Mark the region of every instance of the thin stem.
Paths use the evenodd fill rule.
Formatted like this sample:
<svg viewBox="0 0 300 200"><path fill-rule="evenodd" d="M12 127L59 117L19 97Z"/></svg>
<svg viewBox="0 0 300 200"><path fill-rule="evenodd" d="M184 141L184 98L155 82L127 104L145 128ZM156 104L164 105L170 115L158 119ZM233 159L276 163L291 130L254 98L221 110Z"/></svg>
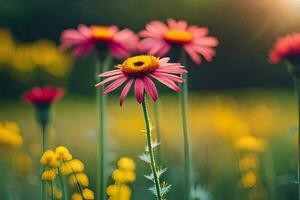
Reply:
<svg viewBox="0 0 300 200"><path fill-rule="evenodd" d="M46 132L46 126L44 125L41 126L42 130L42 147L43 153L45 152L46 148L46 142L47 144L46 139L47 141ZM41 192L42 200L48 199L47 198L46 187L46 182L42 180L41 181ZM41 169L42 170L41 174L42 173L45 171L45 167L44 165Z"/></svg>
<svg viewBox="0 0 300 200"><path fill-rule="evenodd" d="M156 139L158 144L157 149L157 159L160 163L161 161L162 153L161 144L160 146L161 142L160 126L159 119L159 115L160 117L159 110L159 102L157 101L153 103L154 112L155 120Z"/></svg>
<svg viewBox="0 0 300 200"><path fill-rule="evenodd" d="M99 127L98 142L99 140L98 147L98 154L97 158L98 162L97 179L97 192L98 198L96 199L101 199L105 200L106 198L105 188L106 186L106 153L106 136L105 131L106 127L106 118L105 120L106 112L106 96L102 94L105 86L101 86L100 88L96 90L97 92L96 96L99 118ZM95 73L96 81L100 81L100 78L96 77L101 73L108 70L109 64L112 59L112 57L109 53L106 57L103 63L101 63L100 54L100 52L98 52L99 56L98 54L95 67Z"/></svg>
<svg viewBox="0 0 300 200"><path fill-rule="evenodd" d="M63 197L64 200L68 200L68 194L65 182L65 180L61 173L61 167L59 167L59 179L61 187L62 187Z"/></svg>
<svg viewBox="0 0 300 200"><path fill-rule="evenodd" d="M154 154L152 146L152 141L151 132L150 121L147 108L145 95L144 98L142 102L142 105L144 116L146 128L147 144L150 158L151 164L151 168L154 178L155 186L158 200L162 200L160 189L160 181L156 170L157 170L155 161Z"/></svg>
<svg viewBox="0 0 300 200"><path fill-rule="evenodd" d="M51 183L51 199L54 200L54 194L53 181L51 181L50 185Z"/></svg>
<svg viewBox="0 0 300 200"><path fill-rule="evenodd" d="M190 138L188 126L188 78L187 74L183 74L182 76L185 81L181 86L180 99L181 118L182 122L182 127L184 143L184 178L185 194L185 198L186 200L190 200L191 198L191 189L193 188L192 171L191 155L190 150ZM182 57L182 64L185 65L185 64L184 54Z"/></svg>
<svg viewBox="0 0 300 200"><path fill-rule="evenodd" d="M297 156L298 166L297 174L298 188L298 199L300 200L300 82L299 77L298 79L295 75L294 80L295 86L297 94L298 106L298 152Z"/></svg>
<svg viewBox="0 0 300 200"><path fill-rule="evenodd" d="M75 172L71 165L68 163L68 164L72 171L73 176L74 175L78 189L83 199L84 200L85 200L84 193L83 195L83 190L81 185L80 182L79 182Z"/></svg>

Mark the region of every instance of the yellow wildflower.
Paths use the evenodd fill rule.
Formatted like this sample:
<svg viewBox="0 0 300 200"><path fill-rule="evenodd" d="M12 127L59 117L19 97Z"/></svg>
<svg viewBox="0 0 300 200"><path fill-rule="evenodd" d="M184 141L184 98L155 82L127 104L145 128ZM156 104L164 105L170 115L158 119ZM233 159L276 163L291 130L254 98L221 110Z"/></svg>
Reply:
<svg viewBox="0 0 300 200"><path fill-rule="evenodd" d="M257 158L255 156L251 155L248 155L244 157L239 160L239 167L241 171L245 171L251 169L255 169L257 166Z"/></svg>
<svg viewBox="0 0 300 200"><path fill-rule="evenodd" d="M130 200L131 194L131 190L127 185L121 184L115 184L117 185L112 185L108 186L106 191L109 197L109 200Z"/></svg>
<svg viewBox="0 0 300 200"><path fill-rule="evenodd" d="M60 163L57 155L54 151L50 150L46 150L43 154L40 160L40 163L43 165L47 165L53 167L58 167Z"/></svg>
<svg viewBox="0 0 300 200"><path fill-rule="evenodd" d="M257 176L255 172L249 171L251 172L248 172L242 175L241 184L242 187L245 188L250 188L254 186L256 184L257 180Z"/></svg>
<svg viewBox="0 0 300 200"><path fill-rule="evenodd" d="M83 189L83 195L85 200L93 200L95 199L93 191L87 188ZM81 194L76 192L76 193L73 194L71 198L73 200L83 200L82 196Z"/></svg>
<svg viewBox="0 0 300 200"><path fill-rule="evenodd" d="M112 175L113 179L117 182L124 183L136 181L135 180L136 177L134 172L130 171L124 171L119 169L115 169L117 170L114 170Z"/></svg>
<svg viewBox="0 0 300 200"><path fill-rule="evenodd" d="M2 28L0 30L0 64L10 64L13 54L15 46L11 33L7 30Z"/></svg>
<svg viewBox="0 0 300 200"><path fill-rule="evenodd" d="M257 138L253 136L247 135L249 136L246 136L242 137L235 142L235 148L238 150L243 151L247 151L260 153L264 151L266 147L266 144L264 140Z"/></svg>
<svg viewBox="0 0 300 200"><path fill-rule="evenodd" d="M6 148L15 148L21 146L23 142L23 139L21 135L20 134L20 130L18 126L15 122L3 122L5 123L0 123L0 149L1 147Z"/></svg>
<svg viewBox="0 0 300 200"><path fill-rule="evenodd" d="M72 159L74 160L71 160L62 164L61 171L62 174L67 175L68 175L74 172L75 173L79 173L84 171L84 165L81 161L77 159Z"/></svg>
<svg viewBox="0 0 300 200"><path fill-rule="evenodd" d="M127 157L123 157L118 161L118 165L119 169L127 171L134 171L135 169L135 163L133 159Z"/></svg>
<svg viewBox="0 0 300 200"><path fill-rule="evenodd" d="M77 180L79 184L83 187L87 187L89 184L89 180L86 174L82 173L76 173L78 174L74 174L69 177L69 184L74 187L75 186L77 185Z"/></svg>
<svg viewBox="0 0 300 200"><path fill-rule="evenodd" d="M56 172L58 171L54 169L50 169L45 171L44 171L41 177L41 179L47 181L51 181L55 180L58 172Z"/></svg>
<svg viewBox="0 0 300 200"><path fill-rule="evenodd" d="M69 151L65 146L58 146L55 150L55 152L60 160L68 161L72 159L72 155Z"/></svg>

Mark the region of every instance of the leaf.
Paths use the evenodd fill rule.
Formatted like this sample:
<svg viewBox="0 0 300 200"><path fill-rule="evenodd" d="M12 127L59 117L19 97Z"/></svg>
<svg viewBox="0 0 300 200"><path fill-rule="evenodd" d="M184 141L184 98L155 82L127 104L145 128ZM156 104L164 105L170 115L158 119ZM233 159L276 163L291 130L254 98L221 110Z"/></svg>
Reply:
<svg viewBox="0 0 300 200"><path fill-rule="evenodd" d="M169 185L165 182L164 182L161 187L160 193L162 197L166 195L170 190L172 186L173 185Z"/></svg>
<svg viewBox="0 0 300 200"><path fill-rule="evenodd" d="M145 162L150 164L151 163L150 156L148 154L144 153L143 154L138 156L140 160L144 161Z"/></svg>
<svg viewBox="0 0 300 200"><path fill-rule="evenodd" d="M152 149L154 149L161 144L157 142L157 140L154 141L152 141ZM145 151L148 152L149 152L149 149L147 144L145 147Z"/></svg>
<svg viewBox="0 0 300 200"><path fill-rule="evenodd" d="M156 197L157 195L157 193L156 188L157 187L153 186L148 189L148 190L152 192Z"/></svg>

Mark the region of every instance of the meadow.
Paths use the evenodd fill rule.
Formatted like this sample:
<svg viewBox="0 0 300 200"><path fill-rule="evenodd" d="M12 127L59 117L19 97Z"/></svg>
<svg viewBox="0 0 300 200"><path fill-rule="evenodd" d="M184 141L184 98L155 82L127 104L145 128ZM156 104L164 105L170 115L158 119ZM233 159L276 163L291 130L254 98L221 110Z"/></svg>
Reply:
<svg viewBox="0 0 300 200"><path fill-rule="evenodd" d="M201 199L270 199L275 195L280 199L290 199L289 195L293 196L297 192L297 188L294 183L296 179L296 125L297 119L295 97L293 90L282 88L261 89L253 88L239 90L217 91L209 91L198 93L192 93L189 102L190 108L189 113L195 181L201 188ZM97 112L95 108L95 99L81 96L68 96L55 106L55 120L50 129L50 136L51 148L60 145L65 145L72 151L74 155L86 164L86 172L90 179L91 188L95 190L97 139ZM136 160L136 181L130 185L132 189L132 199L150 199L152 195L143 188L150 183L142 176L149 170L143 162L138 160L138 156L143 151L145 140L143 132L144 123L141 117L143 111L136 106L133 98L129 99L123 107L115 105L116 97L110 95L108 111L108 125L110 174L116 166L116 160L124 155ZM13 152L12 169L12 185L17 192L13 193L14 199L36 199L39 195L39 189L38 162L41 150L41 137L39 128L35 121L32 109L20 101L10 102L1 101L2 108L0 115L1 121L16 121L21 126L24 139L24 144L22 148ZM161 113L160 121L162 146L161 147L163 165L168 166L168 171L164 176L172 185L172 189L169 195L169 199L182 198L183 161L182 148L182 140L177 105L177 95L162 95L160 103ZM239 161L242 155L235 143L244 136L250 134L259 139L264 140L266 147L263 151L257 153L256 149L252 149L259 162L253 167L250 163L250 168L254 167L256 177L255 181L246 180L242 183L243 166L239 165Z"/></svg>

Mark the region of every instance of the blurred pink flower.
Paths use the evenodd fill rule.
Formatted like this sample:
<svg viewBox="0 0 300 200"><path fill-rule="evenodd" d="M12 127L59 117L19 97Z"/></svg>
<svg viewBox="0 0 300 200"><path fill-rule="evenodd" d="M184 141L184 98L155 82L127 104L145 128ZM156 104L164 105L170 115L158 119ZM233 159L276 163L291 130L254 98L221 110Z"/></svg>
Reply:
<svg viewBox="0 0 300 200"><path fill-rule="evenodd" d="M31 89L31 90L24 93L23 96L24 101L30 104L32 104L36 106L48 106L57 101L61 99L64 94L64 89L59 87L60 88L56 88L49 86L45 86L43 87L35 87Z"/></svg>
<svg viewBox="0 0 300 200"><path fill-rule="evenodd" d="M147 24L145 29L139 33L141 37L145 37L139 42L139 50L144 51L152 55L159 56L164 56L168 53L172 46L177 45L181 46L187 53L195 63L200 64L201 62L201 56L203 56L207 61L211 61L216 54L215 50L211 47L216 47L218 44L218 40L214 37L207 36L208 32L208 29L204 27L199 27L195 25L188 26L187 21L177 21L177 22L173 19L168 19L167 24L159 21L153 21Z"/></svg>
<svg viewBox="0 0 300 200"><path fill-rule="evenodd" d="M272 63L278 63L285 59L291 61L298 59L299 61L300 57L300 33L292 33L294 34L286 35L288 36L278 38L273 47L269 55L269 61Z"/></svg>
<svg viewBox="0 0 300 200"><path fill-rule="evenodd" d="M108 48L112 55L118 58L124 58L129 56L134 51L139 40L138 36L132 31L128 29L119 30L117 26L102 26L94 25L89 27L82 24L80 24L77 29L68 29L63 31L60 38L61 42L60 49L64 51L65 49L73 48L72 53L74 57L83 57L90 53L94 49L99 45L104 44Z"/></svg>
<svg viewBox="0 0 300 200"><path fill-rule="evenodd" d="M143 102L144 89L154 102L158 97L157 89L151 78L153 78L157 80L171 89L179 92L180 88L176 84L176 82L181 83L185 80L178 76L177 75L183 74L187 72L184 67L179 63L168 63L169 58L164 58L160 59L156 57L148 55L141 55L128 58L121 64L115 67L119 68L118 69L105 72L99 75L99 77L108 77L96 85L97 88L109 82L113 82L104 89L104 95L120 87L123 83L127 82L124 87L121 93L120 98L120 105L122 105L133 83L134 83L134 90L136 98L139 104Z"/></svg>

